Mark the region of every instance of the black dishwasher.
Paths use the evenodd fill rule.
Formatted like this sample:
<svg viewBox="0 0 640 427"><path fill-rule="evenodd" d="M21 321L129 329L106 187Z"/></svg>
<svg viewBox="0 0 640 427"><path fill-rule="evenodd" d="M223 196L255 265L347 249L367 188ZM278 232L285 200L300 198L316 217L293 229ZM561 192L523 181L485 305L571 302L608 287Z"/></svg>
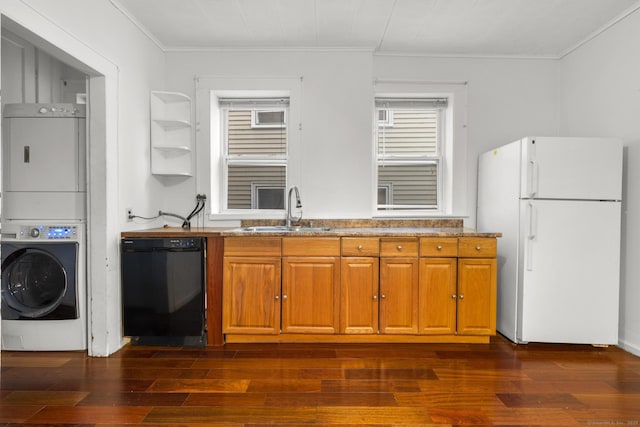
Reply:
<svg viewBox="0 0 640 427"><path fill-rule="evenodd" d="M123 238L121 243L122 302L123 308L123 328L124 336L130 336L132 344L151 345L188 346L206 346L205 313L205 238Z"/></svg>

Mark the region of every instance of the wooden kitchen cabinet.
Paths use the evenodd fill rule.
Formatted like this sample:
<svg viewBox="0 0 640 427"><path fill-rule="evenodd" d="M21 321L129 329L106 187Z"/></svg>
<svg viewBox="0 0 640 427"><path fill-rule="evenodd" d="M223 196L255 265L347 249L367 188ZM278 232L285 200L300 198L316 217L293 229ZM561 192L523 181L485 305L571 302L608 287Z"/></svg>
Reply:
<svg viewBox="0 0 640 427"><path fill-rule="evenodd" d="M223 271L223 333L268 334L278 334L280 330L280 306L281 264L280 258L259 257L225 257Z"/></svg>
<svg viewBox="0 0 640 427"><path fill-rule="evenodd" d="M487 238L466 238L454 239L457 243L457 248L452 239L422 238L421 243L420 280L420 334L436 335L495 335L496 291L497 280L496 271L496 240Z"/></svg>
<svg viewBox="0 0 640 427"><path fill-rule="evenodd" d="M420 258L419 315L419 334L440 335L455 334L457 321L457 258Z"/></svg>
<svg viewBox="0 0 640 427"><path fill-rule="evenodd" d="M488 238L459 238L458 276L457 329L459 334L468 335L495 335L496 331L497 268L496 253L497 248L496 239Z"/></svg>
<svg viewBox="0 0 640 427"><path fill-rule="evenodd" d="M280 333L281 261L281 243L279 238L238 238L230 237L225 239L224 244L222 306L223 333L253 334L276 334Z"/></svg>
<svg viewBox="0 0 640 427"><path fill-rule="evenodd" d="M380 306L379 329L381 334L418 334L419 265L418 260L418 240L414 238L407 239L381 239L380 248L381 252L380 265L380 287L379 302Z"/></svg>
<svg viewBox="0 0 640 427"><path fill-rule="evenodd" d="M340 315L340 332L346 334L377 334L379 327L379 238L349 238L342 238L342 241Z"/></svg>
<svg viewBox="0 0 640 427"><path fill-rule="evenodd" d="M303 341L340 342L488 342L489 336L495 335L497 271L495 238L475 237L407 237L365 236L361 237L309 236L243 236L225 238L223 278L223 329L227 342L299 342Z"/></svg>
<svg viewBox="0 0 640 427"><path fill-rule="evenodd" d="M285 237L282 243L283 249L282 308L282 333L293 333L337 334L339 330L340 260L340 238L321 238L317 237L303 238L294 237L290 238Z"/></svg>
<svg viewBox="0 0 640 427"><path fill-rule="evenodd" d="M496 259L472 258L458 259L458 300L457 307L458 333L465 335L496 335L496 302L497 280L497 264Z"/></svg>
<svg viewBox="0 0 640 427"><path fill-rule="evenodd" d="M420 239L420 275L419 298L419 333L427 335L440 335L455 334L457 330L457 269L458 239L449 237L429 237Z"/></svg>

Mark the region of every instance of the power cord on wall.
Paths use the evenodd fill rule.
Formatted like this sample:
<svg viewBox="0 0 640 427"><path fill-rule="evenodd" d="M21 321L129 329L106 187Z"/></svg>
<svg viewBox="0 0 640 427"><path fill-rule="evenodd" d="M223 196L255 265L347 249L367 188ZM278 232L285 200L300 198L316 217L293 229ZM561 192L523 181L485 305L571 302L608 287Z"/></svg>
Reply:
<svg viewBox="0 0 640 427"><path fill-rule="evenodd" d="M196 194L196 205L189 215L185 217L174 213L168 212L164 212L161 210L158 211L158 215L151 217L146 217L133 214L131 210L128 210L128 214L127 216L128 220L138 219L149 220L154 220L162 216L169 216L177 218L183 220L182 227L184 229L190 229L191 224L190 223L191 219L197 215L202 212L206 204L206 195L202 194Z"/></svg>

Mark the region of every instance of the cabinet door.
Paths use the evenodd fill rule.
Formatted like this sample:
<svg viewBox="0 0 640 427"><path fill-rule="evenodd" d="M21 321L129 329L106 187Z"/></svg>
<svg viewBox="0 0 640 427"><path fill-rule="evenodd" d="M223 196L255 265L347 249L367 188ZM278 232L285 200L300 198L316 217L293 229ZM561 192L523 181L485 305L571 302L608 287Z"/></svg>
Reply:
<svg viewBox="0 0 640 427"><path fill-rule="evenodd" d="M285 257L283 261L282 308L282 333L315 333L334 334L338 332L339 324L339 306L340 262L338 257Z"/></svg>
<svg viewBox="0 0 640 427"><path fill-rule="evenodd" d="M457 262L456 258L421 258L420 263L419 307L419 329L421 334L434 334L439 335L456 333L456 307L457 295L456 270Z"/></svg>
<svg viewBox="0 0 640 427"><path fill-rule="evenodd" d="M359 257L347 257L341 259L341 303L340 332L348 334L374 334L378 332L378 308L379 258Z"/></svg>
<svg viewBox="0 0 640 427"><path fill-rule="evenodd" d="M495 335L496 319L497 264L496 259L470 258L460 258L458 262L458 306L457 310L458 316L458 333L465 335Z"/></svg>
<svg viewBox="0 0 640 427"><path fill-rule="evenodd" d="M223 269L223 329L224 333L276 334L280 333L280 290L281 264L279 258L252 257L225 257Z"/></svg>
<svg viewBox="0 0 640 427"><path fill-rule="evenodd" d="M387 334L418 334L418 284L419 271L417 258L381 258L380 263L380 332Z"/></svg>

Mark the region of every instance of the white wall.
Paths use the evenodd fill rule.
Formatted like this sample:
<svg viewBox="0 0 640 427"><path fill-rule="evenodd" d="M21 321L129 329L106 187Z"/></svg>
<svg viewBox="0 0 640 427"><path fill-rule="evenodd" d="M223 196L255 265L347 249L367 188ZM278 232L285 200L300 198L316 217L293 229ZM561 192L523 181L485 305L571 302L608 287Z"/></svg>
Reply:
<svg viewBox="0 0 640 427"><path fill-rule="evenodd" d="M396 79L410 81L467 82L467 149L465 164L455 164L453 168L463 168L466 182L456 187L465 192L463 205L467 215L465 226L475 227L475 214L477 183L477 162L478 154L527 135L557 135L558 129L557 94L557 61L541 59L459 58L376 56L374 63L374 77L378 79Z"/></svg>
<svg viewBox="0 0 640 427"><path fill-rule="evenodd" d="M561 60L560 67L560 84L561 92L560 105L561 131L562 135L615 136L623 138L625 149L625 166L623 182L622 253L620 307L620 346L640 356L640 311L637 306L640 299L640 203L640 54L640 11L637 11Z"/></svg>
<svg viewBox="0 0 640 427"><path fill-rule="evenodd" d="M146 211L164 196L164 187L150 177L149 169L149 90L163 88L164 53L151 42L107 0L94 0L89 2L82 0L3 0L0 4L0 13L50 43L51 49L75 59L85 66L83 71L95 76L104 75L104 79L97 79L105 90L103 104L97 105L95 111L100 111L100 120L93 116L93 128L103 127L102 138L91 141L89 148L91 160L89 208L91 212L89 238L91 242L90 255L92 272L88 284L92 298L89 302L91 331L89 353L95 355L106 355L120 348L122 341L120 307L119 258L118 245L120 231L128 226L139 227L125 222L125 207L132 207L138 211Z"/></svg>
<svg viewBox="0 0 640 427"><path fill-rule="evenodd" d="M255 78L301 78L301 123L300 146L296 156L300 161L290 167L291 183L300 186L305 218L367 217L371 215L370 192L371 162L370 147L371 143L372 61L370 52L317 52L313 53L279 52L181 52L167 53L166 81L168 89L186 93L195 98L194 77L226 77L241 80ZM195 200L196 189L193 182L186 182L168 189L174 209L181 212L190 210ZM198 173L197 191L212 195L208 188L208 162L202 163ZM206 155L207 136L198 135L198 156ZM198 111L199 127L207 132L205 113ZM294 132L298 124L291 124Z"/></svg>
<svg viewBox="0 0 640 427"><path fill-rule="evenodd" d="M203 51L199 52L167 52L166 83L168 89L194 95L194 76L231 76L280 77L303 76L303 127L301 171L301 186L305 218L369 218L372 214L372 164L371 119L374 79L431 82L468 82L468 141L463 163L454 165L463 181L456 188L464 193L453 213L467 216L464 225L475 226L476 168L477 154L525 135L557 135L559 129L557 106L558 62L551 60L498 59L465 59L397 56L374 56L368 52L291 52ZM209 171L198 170L198 185L189 181L166 189L176 210L183 211L191 206L196 191L204 193Z"/></svg>

